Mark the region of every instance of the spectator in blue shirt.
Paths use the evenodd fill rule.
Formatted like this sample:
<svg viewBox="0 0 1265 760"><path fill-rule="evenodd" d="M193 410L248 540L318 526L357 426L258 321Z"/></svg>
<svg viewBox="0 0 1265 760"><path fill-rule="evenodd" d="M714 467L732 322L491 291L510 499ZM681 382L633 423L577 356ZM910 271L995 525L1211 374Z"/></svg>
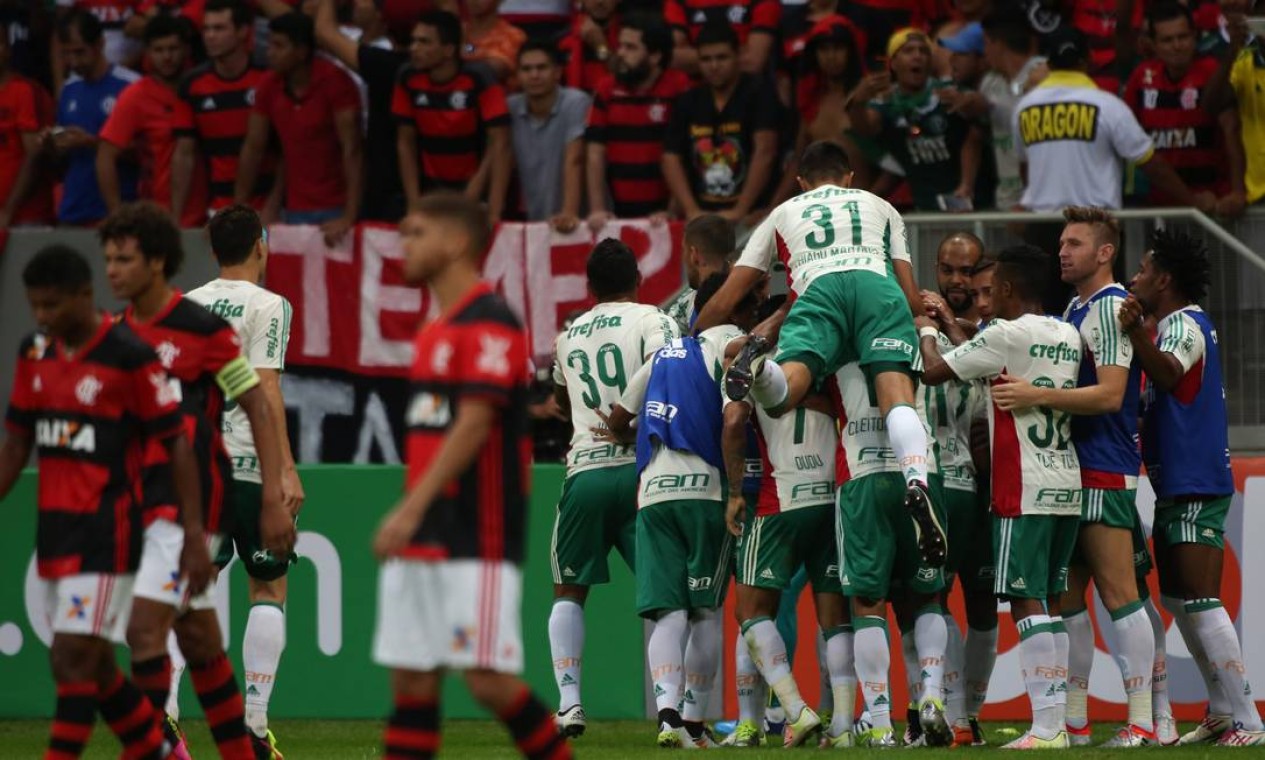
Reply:
<svg viewBox="0 0 1265 760"><path fill-rule="evenodd" d="M62 57L72 74L63 88L58 101L56 125L44 134L43 148L64 161L63 194L57 213L59 224L92 225L106 216L107 209L98 187L95 169L97 136L107 119L121 91L140 77L136 72L109 63L104 54L103 28L96 16L85 10L75 8L58 22L57 41L62 50ZM123 201L135 200L136 195L137 167L122 162L119 167L120 188Z"/></svg>

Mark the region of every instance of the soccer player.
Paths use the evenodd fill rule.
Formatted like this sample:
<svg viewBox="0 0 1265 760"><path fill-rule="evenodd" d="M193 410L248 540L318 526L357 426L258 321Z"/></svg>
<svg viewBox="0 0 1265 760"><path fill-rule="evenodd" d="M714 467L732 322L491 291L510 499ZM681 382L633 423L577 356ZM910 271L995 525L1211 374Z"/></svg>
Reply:
<svg viewBox="0 0 1265 760"><path fill-rule="evenodd" d="M602 425L598 413L616 403L636 372L663 346L677 337L675 324L656 307L635 302L640 279L635 253L621 241L607 237L592 250L587 263L588 291L598 304L574 320L568 330L557 337L553 375L558 406L570 415L574 430L567 458L567 474L557 511L551 551L555 598L549 621L551 654L560 697L557 724L568 737L582 735L587 724L581 702L581 665L585 630L582 610L591 586L609 582L607 556L614 547L632 569L635 557L637 475L635 449L596 438L592 430Z"/></svg>
<svg viewBox="0 0 1265 760"><path fill-rule="evenodd" d="M139 554L140 509L129 473L139 469L146 439L168 449L181 502L195 515L198 510L197 478L192 449L181 431L177 399L155 354L127 326L117 324L95 307L89 263L73 249L55 245L39 251L23 269L23 281L38 331L21 342L6 422L8 434L0 450L0 500L11 490L35 446L39 456L37 565L52 633L50 660L58 695L46 758L78 758L86 747L98 710L124 745L125 758L166 758L172 747L164 743L159 713L115 664L113 644L126 620ZM206 586L211 568L206 553L191 552L182 564L196 590Z"/></svg>
<svg viewBox="0 0 1265 760"><path fill-rule="evenodd" d="M1163 604L1172 615L1207 685L1210 700L1208 714L1198 727L1180 739L1181 745L1218 741L1227 746L1265 745L1265 733L1246 678L1238 635L1220 600L1224 522L1235 489L1229 461L1225 396L1217 333L1210 319L1198 304L1207 293L1211 267L1205 245L1185 233L1159 230L1131 285L1132 295L1121 304L1120 319L1144 372L1142 449L1148 475L1157 497L1153 535ZM1144 324L1148 315L1157 319L1158 334L1153 342Z"/></svg>
<svg viewBox="0 0 1265 760"><path fill-rule="evenodd" d="M852 175L846 152L835 143L817 142L806 148L799 164L799 184L804 193L780 205L753 234L711 311L702 311L696 327L708 329L769 271L776 257L786 257L796 298L781 326L777 362L763 356L770 343L761 336L752 336L730 367L726 381L728 397L740 401L753 392L755 401L776 416L795 408L815 384L850 362L859 363L874 391L907 486L906 506L916 524L919 550L929 565L944 564L948 540L927 493L927 435L915 407L912 368L916 339L910 310L922 308L914 282L903 220L889 203L867 192L848 188Z"/></svg>
<svg viewBox="0 0 1265 760"><path fill-rule="evenodd" d="M373 660L390 669L395 706L385 732L385 757L430 759L439 751L439 691L445 670L461 670L471 694L506 725L523 756L541 760L568 760L572 754L548 710L519 677L523 660L520 614L531 444L528 432L527 388L530 377L527 333L504 301L480 277L479 259L492 241L490 219L477 202L447 191L426 195L401 223L405 281L429 286L438 298L442 315L419 330L411 369L412 397L408 407L407 484L405 494L381 522L372 548L382 562Z"/></svg>
<svg viewBox="0 0 1265 760"><path fill-rule="evenodd" d="M200 515L183 514L183 531L177 523L165 471L151 458L144 477L145 535L127 638L132 651L134 678L158 709L165 707L171 683L171 661L167 651L168 634L173 629L220 752L225 757L255 757L244 721L244 708L231 665L225 654L210 590L195 594L183 578L183 556L191 552L216 554L224 535L233 531L234 516L225 502L231 488L232 465L222 443L221 418L227 402L237 402L250 420L263 474L262 507L259 518L263 549L288 558L296 537L291 512L294 495L285 491L280 442L259 378L242 353L241 341L228 323L187 298L169 284L183 260L180 234L173 219L153 202L124 204L104 221L97 232L104 248L107 278L116 297L129 303L119 319L156 351L181 399L181 411L198 460L203 509Z"/></svg>
<svg viewBox="0 0 1265 760"><path fill-rule="evenodd" d="M1020 639L1020 664L1033 712L1032 728L1005 749L1067 748L1068 740L1058 695L1066 690L1066 656L1058 649L1052 617L1066 583L1067 571L1078 528L1082 494L1078 459L1071 443L1071 415L1038 405L1010 413L989 405L989 419L992 456L992 533L997 595L1009 601ZM940 332L928 317L919 318L921 351L925 362L923 382L934 387L953 380L966 381L985 378L996 384L1002 374L1024 379L1041 387L1075 388L1082 343L1075 327L1042 314L1047 254L1026 244L1001 251L995 275L994 300L998 320L972 340L941 355Z"/></svg>
<svg viewBox="0 0 1265 760"><path fill-rule="evenodd" d="M683 230L682 245L684 253L687 286L667 308L665 313L677 323L680 335L688 335L698 314L695 303L698 286L713 274L726 271L729 257L736 248L735 231L730 221L716 214L703 214L687 222Z"/></svg>
<svg viewBox="0 0 1265 760"><path fill-rule="evenodd" d="M286 299L261 287L266 272L268 251L266 235L257 212L245 205L234 205L222 210L206 225L211 249L221 269L218 278L188 293L187 297L230 323L241 341L245 356L257 375L281 451L285 491L294 495L298 509L304 496L289 443L280 379L290 334L291 308ZM233 405L223 416L223 440L233 466L233 477L229 508L233 514L233 527L221 546L215 563L223 569L236 553L246 571L250 608L242 644L245 692L245 721L256 740L275 748L275 738L268 728L267 710L285 643L286 574L290 562L265 550L258 530L263 507L261 468L249 418L241 405Z"/></svg>
<svg viewBox="0 0 1265 760"><path fill-rule="evenodd" d="M1090 737L1086 703L1094 649L1092 625L1086 608L1085 593L1090 576L1110 616L1118 644L1112 651L1121 667L1128 704L1128 723L1106 744L1125 748L1153 743L1152 670L1157 647L1151 621L1141 599L1135 569L1136 487L1141 460L1136 443L1140 368L1133 360L1133 350L1119 320L1119 309L1129 292L1112 279L1112 266L1121 242L1118 221L1105 209L1090 207L1067 207L1059 254L1062 279L1077 291L1063 316L1082 336L1078 388L1046 387L1006 376L991 388L993 401L1001 410L1013 412L1030 407L1046 407L1075 415L1070 426L1080 463L1083 487L1082 518L1068 590L1060 603L1070 648L1067 715L1069 739L1073 745L1088 743ZM1150 562L1144 545L1138 558Z"/></svg>

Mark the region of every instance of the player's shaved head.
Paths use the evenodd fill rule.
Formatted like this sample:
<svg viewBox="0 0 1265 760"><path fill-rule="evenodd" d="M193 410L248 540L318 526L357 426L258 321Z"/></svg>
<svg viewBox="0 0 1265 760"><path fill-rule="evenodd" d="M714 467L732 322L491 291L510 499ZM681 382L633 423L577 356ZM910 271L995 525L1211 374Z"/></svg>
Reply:
<svg viewBox="0 0 1265 760"><path fill-rule="evenodd" d="M968 231L957 231L949 234L942 240L937 251L938 257L943 257L948 249L963 247L967 248L976 259L982 258L985 248L983 241L976 235Z"/></svg>
<svg viewBox="0 0 1265 760"><path fill-rule="evenodd" d="M1029 244L1022 244L1003 249L998 257L994 286L994 297L998 297L1000 290L1004 295L1008 285L1011 298L1018 302L1038 305L1042 303L1047 286L1050 263L1050 256L1040 248ZM1014 318L1018 314L1002 315L1006 318Z"/></svg>
<svg viewBox="0 0 1265 760"><path fill-rule="evenodd" d="M617 239L608 237L599 242L590 253L586 266L588 286L593 296L600 301L633 294L640 281L637 258L629 246Z"/></svg>
<svg viewBox="0 0 1265 760"><path fill-rule="evenodd" d="M798 173L800 179L811 187L814 187L829 183L843 183L852 172L850 161L844 148L835 142L824 140L813 143L806 147L800 159Z"/></svg>
<svg viewBox="0 0 1265 760"><path fill-rule="evenodd" d="M417 206L415 213L425 218L458 228L466 237L466 245L463 252L470 260L480 261L491 243L492 230L487 214L479 202L466 198L463 194L446 191L425 195Z"/></svg>

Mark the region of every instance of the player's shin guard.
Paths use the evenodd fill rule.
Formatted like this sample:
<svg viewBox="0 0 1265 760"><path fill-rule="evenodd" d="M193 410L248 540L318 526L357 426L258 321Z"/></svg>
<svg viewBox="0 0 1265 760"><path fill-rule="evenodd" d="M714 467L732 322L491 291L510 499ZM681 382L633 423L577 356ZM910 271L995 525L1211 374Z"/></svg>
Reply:
<svg viewBox="0 0 1265 760"><path fill-rule="evenodd" d="M700 723L704 720L721 661L721 648L723 640L723 623L720 611L715 609L695 610L684 654L685 689L681 716L686 723Z"/></svg>
<svg viewBox="0 0 1265 760"><path fill-rule="evenodd" d="M760 617L742 622L742 635L748 646L756 666L785 709L789 722L795 722L806 705L791 672L785 644L774 623L768 617Z"/></svg>
<svg viewBox="0 0 1265 760"><path fill-rule="evenodd" d="M944 697L946 718L951 726L964 725L967 718L966 709L966 691L963 677L964 655L964 642L957 622L950 613L946 612L943 616L947 633L947 643L944 660Z"/></svg>
<svg viewBox="0 0 1265 760"><path fill-rule="evenodd" d="M172 664L169 654L165 654L145 660L132 662L132 674L135 685L144 692L156 710L165 710L167 705L169 691L172 681Z"/></svg>
<svg viewBox="0 0 1265 760"><path fill-rule="evenodd" d="M94 681L72 683L58 683L55 714L51 728L48 748L44 756L45 760L69 760L80 757L92 732L96 717L98 688Z"/></svg>
<svg viewBox="0 0 1265 760"><path fill-rule="evenodd" d="M585 631L583 608L576 600L563 597L554 600L548 623L548 630L555 680L559 693L559 712L565 711L581 702L581 670Z"/></svg>
<svg viewBox="0 0 1265 760"><path fill-rule="evenodd" d="M914 638L917 654L918 671L923 687L923 697L943 701L944 688L945 658L948 641L948 633L943 609L937 604L929 604L919 610L915 619Z"/></svg>
<svg viewBox="0 0 1265 760"><path fill-rule="evenodd" d="M1069 728L1082 729L1088 726L1088 690L1095 649L1093 623L1087 609L1076 611L1064 611L1063 619L1069 638L1069 651L1067 685L1068 694L1065 721Z"/></svg>
<svg viewBox="0 0 1265 760"><path fill-rule="evenodd" d="M829 667L827 661L826 643L824 633L819 626L815 639L819 678L820 696L818 708L819 715L824 711L834 711L834 698L829 673Z"/></svg>
<svg viewBox="0 0 1265 760"><path fill-rule="evenodd" d="M923 681L921 677L918 659L918 652L914 628L906 629L902 628L900 632L901 640L901 651L907 683L907 692L911 706L916 707L923 695Z"/></svg>
<svg viewBox="0 0 1265 760"><path fill-rule="evenodd" d="M684 668L684 655L682 644L688 632L689 621L687 611L675 609L656 620L647 644L647 657L652 679L656 704L659 711L670 710L674 712L678 711Z"/></svg>
<svg viewBox="0 0 1265 760"><path fill-rule="evenodd" d="M565 738L558 732L551 715L547 708L533 695L529 688L524 685L510 707L498 716L507 727L516 745L524 757L534 760L569 760L573 755Z"/></svg>
<svg viewBox="0 0 1265 760"><path fill-rule="evenodd" d="M826 661L834 704L829 734L836 737L853 729L857 684L854 651L854 633L851 625L844 625L825 632L826 654Z"/></svg>
<svg viewBox="0 0 1265 760"><path fill-rule="evenodd" d="M164 741L159 712L145 695L120 672L116 671L112 684L101 695L98 706L102 717L124 747L124 757L148 760L161 760Z"/></svg>
<svg viewBox="0 0 1265 760"><path fill-rule="evenodd" d="M926 430L914 407L907 404L898 404L891 408L886 417L886 425L895 458L907 483L919 483L925 485L928 479L927 471L928 465L927 455L928 449Z"/></svg>
<svg viewBox="0 0 1265 760"><path fill-rule="evenodd" d="M767 695L767 686L751 656L749 647L745 639L740 635L735 638L735 680L737 695L739 722L752 721L758 724L763 720Z"/></svg>
<svg viewBox="0 0 1265 760"><path fill-rule="evenodd" d="M778 364L770 359L764 362L762 367L754 379L751 390L751 398L762 407L766 409L772 409L778 407L788 398L789 390L787 379L783 370Z"/></svg>
<svg viewBox="0 0 1265 760"><path fill-rule="evenodd" d="M1222 685L1217 671L1208 655L1202 640L1191 617L1185 610L1185 599L1163 595L1160 600L1163 606L1171 615L1204 681L1208 696L1208 713L1212 715L1223 715L1228 716L1233 714L1233 706Z"/></svg>
<svg viewBox="0 0 1265 760"><path fill-rule="evenodd" d="M986 701L988 688L997 658L997 642L998 632L996 627L986 630L981 630L968 627L964 643L964 660L963 673L967 698L966 710L968 718L978 718Z"/></svg>
<svg viewBox="0 0 1265 760"><path fill-rule="evenodd" d="M170 658L171 672L169 691L167 697L165 711L172 719L178 721L180 716L179 697L180 684L186 669L187 663L179 648L176 635L174 631L169 634L168 647L168 654Z"/></svg>
<svg viewBox="0 0 1265 760"><path fill-rule="evenodd" d="M1050 624L1050 618L1046 615L1032 615L1016 622L1020 638L1019 651L1021 668L1033 715L1032 732L1041 739L1052 739L1064 728L1060 723L1056 700L1056 648Z"/></svg>
<svg viewBox="0 0 1265 760"><path fill-rule="evenodd" d="M1150 621L1139 600L1110 611L1112 625L1119 643L1118 650L1112 653L1122 672L1128 704L1129 723L1147 732L1154 731L1151 695L1151 676L1154 664L1155 652L1154 636Z"/></svg>
<svg viewBox="0 0 1265 760"><path fill-rule="evenodd" d="M856 674L861 683L866 706L870 713L873 727L879 729L891 728L891 697L889 684L890 652L886 618L875 616L863 616L854 619Z"/></svg>
<svg viewBox="0 0 1265 760"><path fill-rule="evenodd" d="M394 709L388 721L384 738L384 760L432 760L440 746L439 722L439 709L437 701L396 694L394 700Z"/></svg>
<svg viewBox="0 0 1265 760"><path fill-rule="evenodd" d="M1254 702L1244 666L1240 642L1232 622L1219 599L1209 598L1186 601L1185 609L1214 667L1218 673L1223 690L1232 707L1233 719L1249 731L1262 731L1262 722Z"/></svg>
<svg viewBox="0 0 1265 760"><path fill-rule="evenodd" d="M1143 608L1151 625L1155 651L1152 669L1152 710L1154 716L1172 716L1172 708L1169 700L1166 648L1166 628L1150 595L1143 602ZM1139 584L1144 586L1144 579L1139 578Z"/></svg>
<svg viewBox="0 0 1265 760"><path fill-rule="evenodd" d="M189 670L195 690L206 717L207 723L222 758L236 760L253 760L254 752L248 738L244 718L244 704L230 663L225 655L222 653L205 663L189 663Z"/></svg>
<svg viewBox="0 0 1265 760"><path fill-rule="evenodd" d="M1058 710L1057 724L1061 731L1066 722L1067 698L1067 680L1069 649L1069 638L1065 624L1061 616L1050 616L1051 630L1054 639L1056 668L1055 675L1056 681L1055 686L1056 690L1055 703Z"/></svg>
<svg viewBox="0 0 1265 760"><path fill-rule="evenodd" d="M244 635L242 652L245 685L245 719L247 726L257 737L264 738L268 732L267 712L271 694L274 688L280 660L286 641L285 616L282 608L273 604L257 603L251 607Z"/></svg>

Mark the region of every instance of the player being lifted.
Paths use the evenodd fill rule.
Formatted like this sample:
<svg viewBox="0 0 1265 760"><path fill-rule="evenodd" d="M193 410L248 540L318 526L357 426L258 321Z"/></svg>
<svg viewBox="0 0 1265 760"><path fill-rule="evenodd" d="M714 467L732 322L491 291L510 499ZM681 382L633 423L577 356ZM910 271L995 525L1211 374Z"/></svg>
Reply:
<svg viewBox="0 0 1265 760"><path fill-rule="evenodd" d="M1265 733L1248 684L1239 640L1232 621L1220 601L1224 524L1234 490L1229 454L1227 413L1217 333L1208 315L1197 305L1207 294L1211 265L1204 244L1183 232L1156 231L1151 250L1145 255L1130 287L1133 294L1122 303L1119 318L1147 378L1143 393L1142 450L1148 476L1157 498L1153 535L1163 606L1171 613L1203 677L1209 696L1208 714L1196 729L1180 738L1182 745L1218 741L1227 746L1265 745ZM1159 333L1153 341L1146 328L1146 316L1156 319Z"/></svg>
<svg viewBox="0 0 1265 760"><path fill-rule="evenodd" d="M1034 406L1010 413L990 406L992 546L996 572L995 593L1008 601L1020 636L1019 650L1021 669L1034 715L1031 729L1005 749L1038 749L1068 747L1060 696L1066 693L1066 651L1059 652L1052 620L1057 611L1078 529L1082 494L1079 463L1070 439L1070 414ZM1003 249L996 268L993 295L997 320L974 339L941 355L940 332L928 317L918 318L921 349L925 364L922 382L931 385L985 378L995 383L1003 373L1041 387L1075 388L1080 356L1080 338L1074 326L1041 314L1049 256L1031 245Z"/></svg>
<svg viewBox="0 0 1265 760"><path fill-rule="evenodd" d="M7 436L0 450L0 501L9 493L35 447L39 458L37 565L52 637L49 658L58 693L46 758L80 758L99 713L124 745L124 757L151 760L168 757L172 747L164 742L159 711L117 667L113 647L127 618L141 543L140 506L131 474L140 468L146 441L167 448L181 505L193 516L199 513L196 466L190 441L183 435L177 398L155 354L126 325L116 324L94 304L90 265L78 252L64 246L51 246L36 253L21 273L38 332L22 340L6 420ZM204 552L201 559L190 554L182 565L197 593L209 583L210 563Z"/></svg>
<svg viewBox="0 0 1265 760"><path fill-rule="evenodd" d="M1085 594L1090 575L1111 618L1118 645L1113 651L1121 668L1128 701L1128 723L1106 745L1125 747L1141 746L1153 742L1152 671L1156 648L1152 624L1140 596L1135 570L1134 527L1137 521L1135 498L1141 460L1136 443L1140 369L1133 361L1133 350L1117 316L1128 292L1112 279L1112 267L1120 245L1119 223L1106 209L1071 206L1063 211L1066 224L1061 236L1059 256L1063 281L1074 286L1076 293L1063 316L1082 336L1078 388L1045 387L1006 376L991 388L993 402L1002 410L1013 412L1036 406L1073 414L1072 437L1080 462L1083 487L1082 518L1068 587L1060 606L1069 639L1068 732L1072 745L1090 741L1086 701L1094 647L1092 626L1086 607Z"/></svg>
<svg viewBox="0 0 1265 760"><path fill-rule="evenodd" d="M280 379L290 333L291 307L284 298L261 287L266 270L268 253L266 233L256 212L248 206L235 205L219 211L206 226L210 245L221 270L218 278L188 293L187 297L229 322L240 338L246 358L259 377L261 389L280 444L286 492L294 495L293 510L301 507L303 495L289 443ZM241 406L230 404L223 417L223 439L233 466L232 492L229 501L234 524L214 561L223 569L236 553L246 569L250 607L242 644L245 692L245 719L255 744L275 748L276 741L268 727L267 712L285 642L286 575L290 562L263 549L259 528L262 500L262 476L249 418Z"/></svg>
<svg viewBox="0 0 1265 760"><path fill-rule="evenodd" d="M927 477L928 439L916 409L912 366L916 341L911 309L923 310L914 282L903 220L890 204L869 192L849 188L852 174L846 153L836 143L820 142L807 146L800 160L798 180L803 193L777 207L753 234L724 288L701 314L695 327L705 329L715 323L770 270L776 258L786 259L795 297L779 332L777 362L764 357L770 341L754 335L732 363L726 378L727 393L733 400L744 400L748 393L774 417L795 409L812 389L847 363L858 362L875 394L907 486L905 504L917 527L919 551L930 565L944 565L948 539L928 496Z"/></svg>
<svg viewBox="0 0 1265 760"><path fill-rule="evenodd" d="M622 242L610 237L596 244L587 261L588 291L598 304L574 320L570 328L557 337L553 375L558 406L571 417L574 430L567 458L567 475L558 506L551 548L554 600L549 622L549 637L555 677L560 696L557 724L567 736L580 736L587 725L581 702L581 669L585 630L583 608L591 586L609 582L607 558L612 548L618 550L630 568L634 568L637 506L637 476L635 448L596 438L593 431L602 425L599 413L617 402L635 373L663 346L677 337L675 324L656 307L637 303L636 295L641 279L635 254Z"/></svg>

